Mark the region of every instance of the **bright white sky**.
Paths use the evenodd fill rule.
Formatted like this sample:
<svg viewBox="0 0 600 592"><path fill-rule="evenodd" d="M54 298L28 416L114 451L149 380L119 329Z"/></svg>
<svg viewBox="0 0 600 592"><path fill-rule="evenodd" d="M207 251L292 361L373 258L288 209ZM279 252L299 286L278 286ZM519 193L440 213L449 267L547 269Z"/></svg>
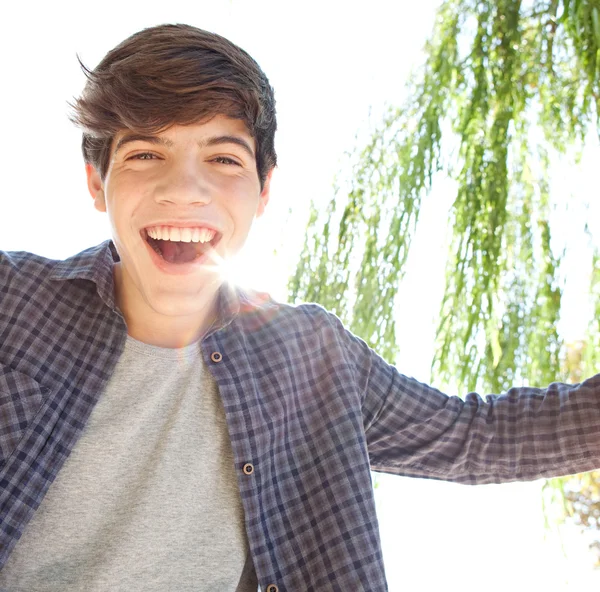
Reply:
<svg viewBox="0 0 600 592"><path fill-rule="evenodd" d="M64 2L2 3L0 19L4 26L0 42L4 112L1 173L0 250L29 250L51 257L63 258L109 237L106 221L93 208L86 189L79 134L68 121L66 101L79 94L85 80L77 64L76 53L92 68L112 46L141 28L167 22L185 22L222 34L248 51L262 65L277 93L279 130L276 142L279 160L268 211L256 225L240 268L247 271L242 279L284 300L286 283L300 249L311 199L323 203L330 198L332 180L357 133L369 128L386 103L399 103L409 70L421 60L420 48L431 29L437 0L280 2L263 0L136 2L105 0L98 3ZM476 590L524 589L571 590L600 583L599 574L592 575L583 537L567 530L574 553L565 561L555 541L545 542L539 483L476 487L382 477L376 490L390 591L447 589ZM452 196L447 187L441 187L427 200L400 304L401 371L428 381L437 301L443 286L447 211ZM579 336L582 321L568 323ZM574 217L573 226L581 228L582 218ZM576 190L568 183L565 192Z"/></svg>

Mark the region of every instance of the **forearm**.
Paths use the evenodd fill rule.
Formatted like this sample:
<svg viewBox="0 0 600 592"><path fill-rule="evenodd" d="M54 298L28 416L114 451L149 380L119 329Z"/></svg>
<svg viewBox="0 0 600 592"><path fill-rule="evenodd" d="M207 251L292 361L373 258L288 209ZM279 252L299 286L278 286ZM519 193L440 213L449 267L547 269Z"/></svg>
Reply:
<svg viewBox="0 0 600 592"><path fill-rule="evenodd" d="M493 483L517 480L529 480L591 470L600 466L600 374L578 385L552 384L547 389L515 388L501 396L489 396L484 399L472 392L463 400L457 397L449 397L414 380L398 375L394 389L390 390L377 419L368 430L369 448L373 470L466 483ZM418 403L410 420L406 417L411 408L408 399Z"/></svg>

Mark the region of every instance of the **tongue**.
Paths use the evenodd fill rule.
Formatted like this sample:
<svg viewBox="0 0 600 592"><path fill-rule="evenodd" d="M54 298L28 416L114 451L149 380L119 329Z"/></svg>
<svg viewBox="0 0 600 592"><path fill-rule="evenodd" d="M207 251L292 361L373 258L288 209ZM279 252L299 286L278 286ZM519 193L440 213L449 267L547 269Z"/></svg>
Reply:
<svg viewBox="0 0 600 592"><path fill-rule="evenodd" d="M160 246L163 258L168 262L177 264L180 263L187 263L193 261L198 254L194 243L166 241L160 241Z"/></svg>

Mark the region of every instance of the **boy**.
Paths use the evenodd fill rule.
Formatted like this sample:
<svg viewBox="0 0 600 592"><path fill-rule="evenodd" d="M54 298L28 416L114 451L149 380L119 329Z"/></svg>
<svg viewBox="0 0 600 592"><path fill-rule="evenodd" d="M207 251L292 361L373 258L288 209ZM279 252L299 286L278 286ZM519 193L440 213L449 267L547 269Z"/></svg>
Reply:
<svg viewBox="0 0 600 592"><path fill-rule="evenodd" d="M3 253L0 258L0 578L0 588L10 590L257 590L272 592L316 590L386 590L369 470L471 483L489 483L585 471L600 466L600 380L597 376L577 386L554 384L546 389L522 388L485 401L471 393L463 402L399 374L318 305L286 306L227 285L221 273L223 261L241 249L253 221L267 207L272 170L276 166L274 94L264 74L248 54L221 37L185 25L168 25L142 30L114 48L92 72L72 117L82 128L88 187L96 208L108 215L113 239L62 262L26 253Z"/></svg>

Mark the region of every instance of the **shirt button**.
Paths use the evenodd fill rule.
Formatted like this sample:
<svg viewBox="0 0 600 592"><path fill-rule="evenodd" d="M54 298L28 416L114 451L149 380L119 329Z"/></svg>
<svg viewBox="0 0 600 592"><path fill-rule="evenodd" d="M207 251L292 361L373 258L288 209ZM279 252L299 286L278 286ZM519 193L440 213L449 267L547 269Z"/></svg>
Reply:
<svg viewBox="0 0 600 592"><path fill-rule="evenodd" d="M277 586L273 584L267 585L266 592L278 592L278 590L279 590Z"/></svg>
<svg viewBox="0 0 600 592"><path fill-rule="evenodd" d="M247 475L251 475L254 471L254 466L250 463L246 463L243 467L243 472Z"/></svg>
<svg viewBox="0 0 600 592"><path fill-rule="evenodd" d="M213 362L217 363L222 361L222 354L219 352L213 352L210 357Z"/></svg>

